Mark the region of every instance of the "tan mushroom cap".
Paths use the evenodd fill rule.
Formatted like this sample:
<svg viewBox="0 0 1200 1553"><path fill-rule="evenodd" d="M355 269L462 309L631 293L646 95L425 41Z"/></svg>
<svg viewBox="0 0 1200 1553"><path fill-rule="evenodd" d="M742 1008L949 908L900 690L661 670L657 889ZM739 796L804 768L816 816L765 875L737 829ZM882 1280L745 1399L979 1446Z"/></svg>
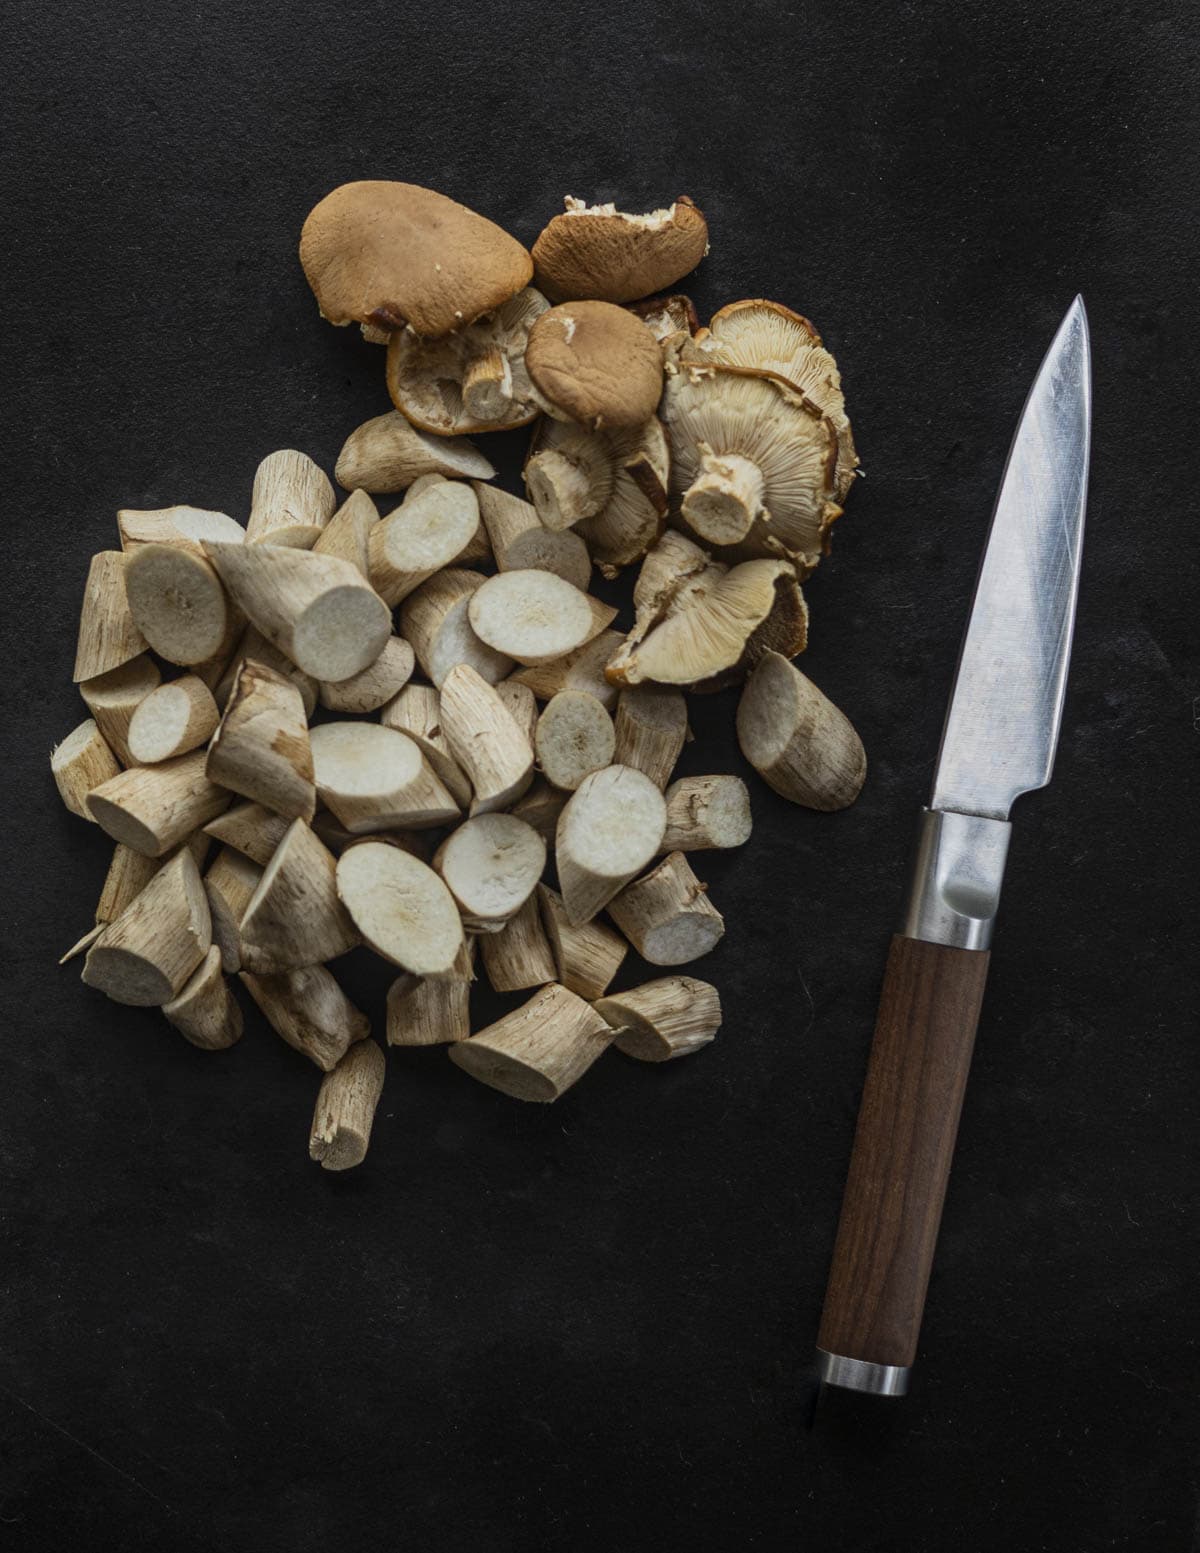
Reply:
<svg viewBox="0 0 1200 1553"><path fill-rule="evenodd" d="M529 332L525 363L529 378L553 415L593 428L642 426L654 415L662 390L663 365L660 347L651 330L628 310L607 302L584 300L553 307L537 318Z"/></svg>
<svg viewBox="0 0 1200 1553"><path fill-rule="evenodd" d="M419 429L441 437L516 428L527 424L538 414L538 405L523 361L531 323L550 305L534 288L525 288L500 306L459 331L438 339L426 339L406 328L391 334L387 356L386 381L394 405Z"/></svg>
<svg viewBox="0 0 1200 1553"><path fill-rule="evenodd" d="M753 560L727 570L716 568L716 584L696 594L677 593L666 603L664 615L645 632L635 629L608 665L605 676L613 683L631 685L646 683L685 686L702 691L716 690L741 677L767 651L776 651L789 658L804 650L807 639L807 610L793 567L785 561Z"/></svg>
<svg viewBox="0 0 1200 1553"><path fill-rule="evenodd" d="M533 246L537 286L554 301L593 298L625 303L665 291L696 267L707 251L708 231L704 215L687 196L680 196L671 206L641 215L623 213L612 204L591 206L568 195L565 213L552 219Z"/></svg>
<svg viewBox="0 0 1200 1553"><path fill-rule="evenodd" d="M693 344L685 348L685 359L716 362L747 369L768 371L788 381L811 400L834 423L838 439L836 495L843 502L854 478L858 463L850 422L846 414L838 365L809 320L780 304L763 299L750 299L729 304L714 315L708 328L698 331Z"/></svg>
<svg viewBox="0 0 1200 1553"><path fill-rule="evenodd" d="M793 561L805 576L815 568L828 544L828 531L842 510L833 497L837 439L832 422L804 395L778 376L737 368L690 364L668 347L668 371L660 412L671 442L671 505L689 527L690 504L702 487L727 478L741 490L754 487L747 503L754 513L741 538L720 546L727 558L784 557Z"/></svg>
<svg viewBox="0 0 1200 1553"><path fill-rule="evenodd" d="M417 334L435 338L462 327L511 298L530 281L533 260L523 246L492 222L443 195L417 185L383 180L366 180L340 185L316 205L305 221L300 240L300 261L324 317L336 325L356 321L391 331L408 326Z"/></svg>

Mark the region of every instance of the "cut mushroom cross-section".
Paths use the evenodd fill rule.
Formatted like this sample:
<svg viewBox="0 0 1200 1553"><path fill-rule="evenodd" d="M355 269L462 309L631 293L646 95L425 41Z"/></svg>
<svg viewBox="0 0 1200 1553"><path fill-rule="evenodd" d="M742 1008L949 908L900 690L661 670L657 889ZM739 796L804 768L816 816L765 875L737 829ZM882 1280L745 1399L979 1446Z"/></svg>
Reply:
<svg viewBox="0 0 1200 1553"><path fill-rule="evenodd" d="M369 543L370 582L389 606L395 606L438 571L451 565L474 536L479 524L479 505L472 487L464 482L442 480L424 489L418 496L406 501L372 530Z"/></svg>
<svg viewBox="0 0 1200 1553"><path fill-rule="evenodd" d="M381 842L369 841L350 847L337 862L337 888L340 897L366 942L381 956L418 976L454 976L465 952L462 923L453 897L442 879L426 865L402 850Z"/></svg>
<svg viewBox="0 0 1200 1553"><path fill-rule="evenodd" d="M817 810L834 811L847 807L857 798L866 776L866 758L860 738L846 717L809 679L778 653L766 653L746 684L737 713L737 736L743 753L772 789L788 800Z"/></svg>
<svg viewBox="0 0 1200 1553"><path fill-rule="evenodd" d="M351 834L368 834L379 831L435 828L455 821L459 814L458 805L425 761L416 743L400 731L372 723L343 721L320 724L310 731L315 786L322 801Z"/></svg>
<svg viewBox="0 0 1200 1553"><path fill-rule="evenodd" d="M547 663L569 654L606 628L616 611L602 605L558 576L540 569L503 572L487 579L471 598L468 610L470 623L477 636L491 648L527 666Z"/></svg>
<svg viewBox="0 0 1200 1553"><path fill-rule="evenodd" d="M499 930L531 896L546 864L546 846L541 836L526 822L507 814L489 813L476 816L453 831L434 856L433 865L453 894L468 930L489 933Z"/></svg>
<svg viewBox="0 0 1200 1553"><path fill-rule="evenodd" d="M587 692L564 690L553 697L542 712L535 731L534 746L538 763L547 780L555 787L575 791L588 774L613 764L615 745L613 720L601 702Z"/></svg>
<svg viewBox="0 0 1200 1553"><path fill-rule="evenodd" d="M595 916L657 853L665 829L666 811L662 793L645 775L628 767L614 765L586 777L565 807L558 822L556 853L561 892L569 919L577 926Z"/></svg>
<svg viewBox="0 0 1200 1553"><path fill-rule="evenodd" d="M225 585L254 625L298 667L318 680L339 681L358 673L376 659L391 633L390 610L353 564L335 557L269 544L239 546L207 542L204 547Z"/></svg>
<svg viewBox="0 0 1200 1553"><path fill-rule="evenodd" d="M569 530L557 531L546 527L532 504L493 485L475 481L474 487L497 567L502 571L537 569L552 572L581 590L586 590L591 576L591 560L584 539Z"/></svg>
<svg viewBox="0 0 1200 1553"><path fill-rule="evenodd" d="M498 693L467 664L458 664L446 676L441 687L440 727L452 754L471 782L474 795L470 809L473 815L506 808L527 789L532 777L533 753L528 738Z"/></svg>
<svg viewBox="0 0 1200 1553"><path fill-rule="evenodd" d="M554 1101L573 1085L612 1042L612 1031L605 1020L575 994L555 983L541 989L525 1004L467 1040L449 1046L450 1059L480 1081L517 1099L540 1102Z"/></svg>
<svg viewBox="0 0 1200 1553"><path fill-rule="evenodd" d="M504 430L526 425L539 412L524 362L526 344L531 324L550 305L537 291L527 288L476 322L438 339L425 339L408 328L392 333L387 354L387 384L394 405L419 429L439 436Z"/></svg>

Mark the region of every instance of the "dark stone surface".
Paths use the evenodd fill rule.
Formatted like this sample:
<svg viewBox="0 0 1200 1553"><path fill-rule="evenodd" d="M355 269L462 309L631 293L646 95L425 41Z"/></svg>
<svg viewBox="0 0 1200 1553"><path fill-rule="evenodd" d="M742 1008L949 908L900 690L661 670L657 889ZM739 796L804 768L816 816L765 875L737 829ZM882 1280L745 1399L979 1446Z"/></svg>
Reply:
<svg viewBox="0 0 1200 1553"><path fill-rule="evenodd" d="M13 7L6 60L6 622L3 948L0 1520L14 1550L229 1548L254 1553L399 1545L428 1553L818 1547L866 1553L1187 1548L1195 1509L1196 874L1196 76L1200 30L1184 5L684 5L657 7L77 4ZM278 445L305 447L329 467L348 429L386 406L378 352L319 322L293 254L302 215L336 182L390 175L437 185L532 239L567 190L639 206L689 191L710 215L714 250L691 288L703 312L739 295L774 296L812 314L840 359L867 473L814 582L808 671L860 727L873 764L861 802L836 818L791 810L756 783L753 845L703 866L730 932L708 963L729 1012L716 1046L663 1072L609 1057L557 1107L521 1107L470 1082L437 1051L393 1058L369 1164L345 1180L322 1175L304 1148L318 1075L255 1020L230 1054L196 1053L150 1013L109 1006L53 960L89 922L108 847L56 804L46 755L82 714L68 680L86 559L115 540L115 508L185 501L245 515L256 460ZM1055 784L1020 806L1004 910L913 1395L900 1406L814 1396L808 1369L885 948L994 490L1022 395L1074 291L1091 309L1096 366L1096 453L1075 663ZM698 707L685 769L739 769L728 693ZM354 963L350 982L377 1014L387 976Z"/></svg>

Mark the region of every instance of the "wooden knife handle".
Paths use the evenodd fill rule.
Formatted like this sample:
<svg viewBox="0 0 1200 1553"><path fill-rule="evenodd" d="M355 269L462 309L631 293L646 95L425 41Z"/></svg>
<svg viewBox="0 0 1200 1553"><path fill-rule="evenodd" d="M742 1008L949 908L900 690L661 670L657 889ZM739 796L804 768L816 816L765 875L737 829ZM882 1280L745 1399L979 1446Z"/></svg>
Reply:
<svg viewBox="0 0 1200 1553"><path fill-rule="evenodd" d="M867 1390L901 1392L914 1357L989 961L989 951L952 947L898 935L892 939L817 1344L824 1355L860 1362L842 1369L860 1375L863 1366L897 1367L902 1373L884 1384L837 1381L836 1368L823 1359L826 1378Z"/></svg>

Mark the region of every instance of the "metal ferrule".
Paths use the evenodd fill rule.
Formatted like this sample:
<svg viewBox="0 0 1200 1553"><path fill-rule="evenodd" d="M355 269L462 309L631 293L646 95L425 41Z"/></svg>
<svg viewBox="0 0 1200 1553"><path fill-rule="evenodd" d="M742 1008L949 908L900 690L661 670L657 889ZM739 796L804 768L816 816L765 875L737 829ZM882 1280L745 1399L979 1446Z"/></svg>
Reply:
<svg viewBox="0 0 1200 1553"><path fill-rule="evenodd" d="M979 950L989 948L1002 883L1011 828L1009 821L948 811L925 809L922 814L910 888L899 931L903 936L954 947Z"/></svg>
<svg viewBox="0 0 1200 1553"><path fill-rule="evenodd" d="M817 1375L823 1383L841 1388L879 1396L904 1396L907 1391L910 1372L909 1367L880 1364L851 1358L817 1349Z"/></svg>

